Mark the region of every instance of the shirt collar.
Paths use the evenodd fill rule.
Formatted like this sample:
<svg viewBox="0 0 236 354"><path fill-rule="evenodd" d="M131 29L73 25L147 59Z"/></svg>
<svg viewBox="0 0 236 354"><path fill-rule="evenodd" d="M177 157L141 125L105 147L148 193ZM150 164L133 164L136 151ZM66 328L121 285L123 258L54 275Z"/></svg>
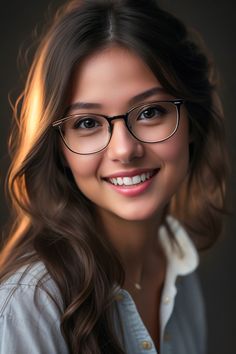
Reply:
<svg viewBox="0 0 236 354"><path fill-rule="evenodd" d="M177 293L176 282L177 277L186 275L194 271L197 267L199 263L199 258L195 247L185 230L177 220L168 215L166 220L175 240L172 240L168 232L168 228L164 225L159 228L159 239L167 259L167 264L166 275L162 293L160 308L161 342L163 339L164 331L167 323L173 311L175 301L175 297Z"/></svg>
<svg viewBox="0 0 236 354"><path fill-rule="evenodd" d="M167 260L167 267L176 278L179 275L186 275L194 271L197 267L199 263L199 259L198 254L194 245L192 241L185 230L177 220L170 216L167 216L167 223L171 230L176 242L172 241L170 237L166 226L162 225L159 230L159 239L165 253Z"/></svg>

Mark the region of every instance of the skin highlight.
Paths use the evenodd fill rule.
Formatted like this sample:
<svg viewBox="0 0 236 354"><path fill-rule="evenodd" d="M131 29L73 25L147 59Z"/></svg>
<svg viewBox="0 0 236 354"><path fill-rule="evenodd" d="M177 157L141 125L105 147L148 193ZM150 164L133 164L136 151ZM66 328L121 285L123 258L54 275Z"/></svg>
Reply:
<svg viewBox="0 0 236 354"><path fill-rule="evenodd" d="M180 125L175 135L163 143L147 144L139 142L129 133L122 120L115 121L111 140L107 148L101 152L90 155L78 155L70 151L63 145L63 153L80 191L95 204L100 226L104 225L103 230L119 253L125 265L127 279L140 279L144 273L150 275L150 269L156 269L153 263L158 263L158 267L163 269L158 275L153 273L153 278L158 285L160 294L164 275L165 261L157 241L157 230L160 223L163 210L187 174L189 157L188 150L189 145L188 122L186 112L182 109ZM74 74L71 100L69 104L74 107L71 113L90 112L111 115L119 115L131 108L130 103L135 95L158 86L159 90L139 103L155 100L170 99L169 95L165 94L160 84L152 72L137 55L123 48L113 46L87 58ZM117 191L107 179L110 175L114 176L127 175L153 169L158 169L157 173L151 178L148 187L133 197ZM88 102L96 104L96 108L75 108L77 102ZM136 187L124 187L120 189L129 190ZM125 287L130 288L127 282Z"/></svg>
<svg viewBox="0 0 236 354"><path fill-rule="evenodd" d="M7 183L13 214L9 222L10 232L0 256L0 280L2 282L24 265L28 269L40 260L46 265L47 271L59 290L63 304L60 318L61 332L66 341L70 353L99 354L124 354L125 350L116 334L113 315L116 285L129 291L145 324L159 352L159 318L160 298L166 270L166 261L157 239L157 230L161 224L168 228L166 216L171 215L181 223L199 250L210 247L221 233L223 220L227 163L224 141L223 115L215 101L216 85L212 63L192 33L175 17L159 8L155 1L105 0L73 0L67 2L57 13L49 30L41 40L29 73L25 87L15 106L15 122L10 141L12 161ZM67 150L53 124L71 114L84 111L104 114L110 116L125 114L128 110L147 102L174 98L184 99L178 131L169 140L156 144L141 143L132 137L120 119L113 120L114 131L109 146L99 153L88 156L77 155ZM109 177L137 175L146 171L156 172L148 182L140 186L116 187L109 182ZM144 292L134 292L133 281L141 281ZM171 228L167 235L174 247L178 248ZM49 294L59 307L58 294ZM39 280L35 292L36 296L44 277Z"/></svg>

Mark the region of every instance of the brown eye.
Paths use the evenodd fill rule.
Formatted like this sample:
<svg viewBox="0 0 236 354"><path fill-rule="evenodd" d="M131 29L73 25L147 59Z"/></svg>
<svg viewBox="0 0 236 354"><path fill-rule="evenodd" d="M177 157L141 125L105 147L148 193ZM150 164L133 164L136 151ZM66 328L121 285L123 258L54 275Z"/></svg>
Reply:
<svg viewBox="0 0 236 354"><path fill-rule="evenodd" d="M90 129L98 127L100 125L98 121L95 120L97 119L91 118L81 118L74 123L73 128L74 129Z"/></svg>
<svg viewBox="0 0 236 354"><path fill-rule="evenodd" d="M146 119L157 118L162 116L166 113L166 109L165 111L164 107L158 106L151 106L149 107L144 109L140 114L138 118L138 119L142 120Z"/></svg>

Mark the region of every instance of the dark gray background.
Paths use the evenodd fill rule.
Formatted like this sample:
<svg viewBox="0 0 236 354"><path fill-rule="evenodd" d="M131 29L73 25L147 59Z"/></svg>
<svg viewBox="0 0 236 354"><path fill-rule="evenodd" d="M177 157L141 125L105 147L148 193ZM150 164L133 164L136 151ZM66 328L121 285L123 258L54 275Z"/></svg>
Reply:
<svg viewBox="0 0 236 354"><path fill-rule="evenodd" d="M236 172L235 164L236 158L236 125L235 120L236 102L236 34L236 2L228 0L224 1L218 0L213 1L181 0L174 1L168 0L160 0L162 5L201 33L208 47L214 58L221 77L221 96L223 101L226 118L227 142L228 142L232 168L228 196L232 214L226 218L226 225L224 236L211 251L203 255L200 270L200 278L202 283L206 305L209 328L209 349L208 354L235 354L234 344L236 327L234 323L236 314L235 258L236 240L236 225L234 209L235 208L236 192L235 182ZM20 47L27 48L32 42L32 35L37 25L39 29L48 17L47 13L50 12L65 1L59 0L43 0L37 1L26 0L14 2L10 1L1 4L0 25L1 40L0 47L0 128L1 135L0 144L0 160L1 164L0 177L1 190L0 219L0 225L3 226L7 218L8 212L3 192L4 179L9 161L7 150L7 137L9 130L11 118L11 111L8 99L9 92L14 99L23 87L22 75L24 78L24 69L17 69L17 58Z"/></svg>

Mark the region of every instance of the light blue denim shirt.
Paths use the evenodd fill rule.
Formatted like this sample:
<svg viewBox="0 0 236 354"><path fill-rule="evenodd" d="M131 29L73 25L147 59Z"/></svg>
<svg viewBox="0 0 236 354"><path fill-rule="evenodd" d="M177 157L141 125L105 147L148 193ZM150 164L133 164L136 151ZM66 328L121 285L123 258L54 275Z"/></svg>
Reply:
<svg viewBox="0 0 236 354"><path fill-rule="evenodd" d="M124 340L123 344L125 352L129 354L206 354L206 341L204 308L201 293L196 275L194 271L198 263L197 253L182 227L174 219L168 219L174 229L175 235L184 252L180 254L172 247L168 240L165 229L161 228L159 235L168 260L168 264L165 284L163 290L160 310L161 338L161 348L156 349L152 340L138 312L131 295L125 289L118 289L114 305L118 311L119 315L115 319L119 336L119 325L122 324L124 337L120 336ZM19 270L0 286L0 354L65 354L69 352L60 330L60 312L45 290L46 288L57 300L62 305L59 291L53 280L47 275L43 282L43 288L38 281L46 270L43 264L39 262L33 266L23 275L25 268ZM119 318L121 322L117 323Z"/></svg>

